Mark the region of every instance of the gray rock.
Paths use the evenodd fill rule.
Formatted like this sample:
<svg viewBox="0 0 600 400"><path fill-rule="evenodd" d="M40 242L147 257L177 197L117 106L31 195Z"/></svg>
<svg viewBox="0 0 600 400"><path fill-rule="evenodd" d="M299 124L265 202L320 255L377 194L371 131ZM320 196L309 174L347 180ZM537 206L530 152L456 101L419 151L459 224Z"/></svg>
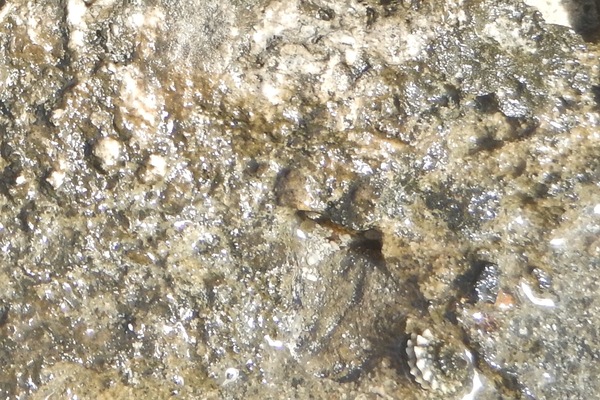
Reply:
<svg viewBox="0 0 600 400"><path fill-rule="evenodd" d="M314 398L491 399L496 398L587 399L599 392L598 373L600 300L596 285L600 256L600 164L597 8L579 25L568 23L585 37L519 1L257 1L72 1L0 2L0 361L0 396L8 398L167 398Z"/></svg>

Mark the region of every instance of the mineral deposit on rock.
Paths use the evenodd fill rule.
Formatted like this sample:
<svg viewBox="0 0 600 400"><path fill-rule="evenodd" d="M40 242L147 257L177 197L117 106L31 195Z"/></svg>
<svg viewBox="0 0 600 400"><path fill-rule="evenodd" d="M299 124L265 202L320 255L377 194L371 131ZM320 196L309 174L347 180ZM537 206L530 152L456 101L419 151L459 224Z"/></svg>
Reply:
<svg viewBox="0 0 600 400"><path fill-rule="evenodd" d="M272 0L38 1L8 0L0 2L0 399L182 398L187 399L587 399L600 396L600 289L600 87L598 1L470 0Z"/></svg>

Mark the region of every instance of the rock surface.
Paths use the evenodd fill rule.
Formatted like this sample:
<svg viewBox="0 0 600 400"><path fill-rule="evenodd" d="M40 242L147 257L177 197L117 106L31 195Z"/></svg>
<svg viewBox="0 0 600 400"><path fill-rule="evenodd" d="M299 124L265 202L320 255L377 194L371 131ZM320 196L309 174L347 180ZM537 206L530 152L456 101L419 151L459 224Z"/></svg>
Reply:
<svg viewBox="0 0 600 400"><path fill-rule="evenodd" d="M599 393L600 255L600 90L597 3L571 1L590 11L581 25L579 13L552 20L541 2L502 1L341 0L155 1L0 1L0 162L0 398L185 398L590 399Z"/></svg>

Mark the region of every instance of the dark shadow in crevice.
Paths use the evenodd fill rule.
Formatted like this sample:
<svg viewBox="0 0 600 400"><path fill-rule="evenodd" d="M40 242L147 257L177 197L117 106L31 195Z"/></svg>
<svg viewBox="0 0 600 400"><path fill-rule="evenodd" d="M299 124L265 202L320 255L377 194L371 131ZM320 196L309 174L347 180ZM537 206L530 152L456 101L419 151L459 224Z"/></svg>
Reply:
<svg viewBox="0 0 600 400"><path fill-rule="evenodd" d="M472 304L479 302L494 303L499 289L499 276L500 272L496 264L485 260L478 259L470 261L470 267L465 273L461 275L455 280L454 285L457 290L458 294L461 298L466 299L467 303Z"/></svg>
<svg viewBox="0 0 600 400"><path fill-rule="evenodd" d="M597 111L600 111L600 85L593 85L591 89L593 96L594 102L595 100L596 107L595 107Z"/></svg>
<svg viewBox="0 0 600 400"><path fill-rule="evenodd" d="M493 114L499 111L499 106L497 98L495 93L488 93L488 94L477 96L475 98L475 106L477 110L485 114Z"/></svg>
<svg viewBox="0 0 600 400"><path fill-rule="evenodd" d="M379 230L375 229L371 229L357 233L355 236L354 236L350 247L357 250L361 250L368 254L372 255L376 257L382 256L383 240L383 235Z"/></svg>
<svg viewBox="0 0 600 400"><path fill-rule="evenodd" d="M600 39L600 0L573 0L569 1L563 1L563 6L567 9L569 21L570 24L577 33L581 35L586 42L598 43Z"/></svg>
<svg viewBox="0 0 600 400"><path fill-rule="evenodd" d="M369 374L380 366L383 359L386 359L390 368L396 371L397 375L397 382L407 385L415 383L410 373L410 368L407 360L406 345L410 335L406 333L406 317L398 314L393 315L386 313L375 321L373 331L377 336L369 336L368 338L372 346L371 354L359 367L352 370L346 375L337 379L336 382L343 383L356 382L362 379L368 379Z"/></svg>

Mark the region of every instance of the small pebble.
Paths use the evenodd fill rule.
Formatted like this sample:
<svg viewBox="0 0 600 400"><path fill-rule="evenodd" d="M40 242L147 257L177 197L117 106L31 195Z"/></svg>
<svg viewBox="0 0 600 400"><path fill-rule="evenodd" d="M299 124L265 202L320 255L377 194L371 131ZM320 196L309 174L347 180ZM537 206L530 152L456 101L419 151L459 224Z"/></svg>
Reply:
<svg viewBox="0 0 600 400"><path fill-rule="evenodd" d="M147 160L139 175L141 181L145 183L154 182L164 178L167 172L167 162L164 157L159 155L153 154Z"/></svg>
<svg viewBox="0 0 600 400"><path fill-rule="evenodd" d="M112 138L108 137L102 139L98 141L93 150L93 153L98 159L102 168L104 169L108 169L115 166L118 162L121 154L121 146L120 142Z"/></svg>
<svg viewBox="0 0 600 400"><path fill-rule="evenodd" d="M63 183L66 176L66 174L64 171L56 170L50 173L50 174L46 179L46 180L54 189L58 189Z"/></svg>

